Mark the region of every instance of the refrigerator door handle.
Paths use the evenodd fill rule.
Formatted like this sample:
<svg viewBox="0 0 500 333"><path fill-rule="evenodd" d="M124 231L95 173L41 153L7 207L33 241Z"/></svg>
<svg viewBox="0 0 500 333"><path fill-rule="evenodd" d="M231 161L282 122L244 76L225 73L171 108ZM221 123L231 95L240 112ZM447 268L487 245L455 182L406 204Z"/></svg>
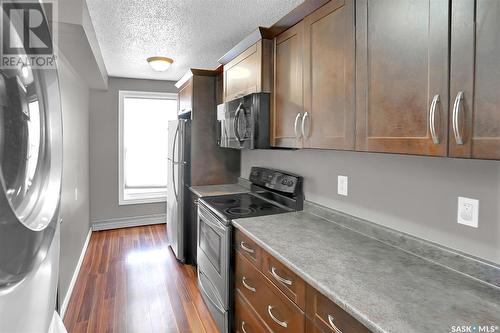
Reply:
<svg viewBox="0 0 500 333"><path fill-rule="evenodd" d="M179 123L178 123L176 128L176 132L175 132L173 144L172 151L173 151L172 156L172 161L174 165L178 162L175 161L176 149L177 138L179 134Z"/></svg>
<svg viewBox="0 0 500 333"><path fill-rule="evenodd" d="M173 161L172 164L172 182L174 194L177 203L178 199L178 196L176 187L175 174L175 167L176 165Z"/></svg>
<svg viewBox="0 0 500 333"><path fill-rule="evenodd" d="M175 166L179 163L175 161L176 156L177 144L177 143L179 132L179 122L176 127L176 131L174 137L173 145L172 150L172 183L174 194L176 201L177 203L178 201L178 195L176 186L175 173Z"/></svg>

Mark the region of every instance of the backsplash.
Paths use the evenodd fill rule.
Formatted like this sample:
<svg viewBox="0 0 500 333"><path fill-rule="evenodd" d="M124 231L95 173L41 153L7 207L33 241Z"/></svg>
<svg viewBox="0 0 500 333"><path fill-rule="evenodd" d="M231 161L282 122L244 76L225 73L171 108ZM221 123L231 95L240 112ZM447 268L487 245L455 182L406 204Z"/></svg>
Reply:
<svg viewBox="0 0 500 333"><path fill-rule="evenodd" d="M242 152L241 176L247 179L251 166L260 166L280 169L303 175L306 200L436 243L500 264L500 162L381 154L364 154L352 152L317 150L255 150ZM479 225L477 229L457 224L457 196L463 196L479 200ZM348 176L348 197L337 195L337 175Z"/></svg>

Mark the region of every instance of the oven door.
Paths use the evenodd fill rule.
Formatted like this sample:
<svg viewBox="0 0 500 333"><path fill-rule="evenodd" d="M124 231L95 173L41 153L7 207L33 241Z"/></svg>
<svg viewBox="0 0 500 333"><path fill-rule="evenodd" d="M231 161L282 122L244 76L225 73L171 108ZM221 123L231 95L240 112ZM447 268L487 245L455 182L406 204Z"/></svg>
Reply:
<svg viewBox="0 0 500 333"><path fill-rule="evenodd" d="M198 248L197 255L198 269L203 272L206 277L206 281L211 283L203 286L205 290L214 289L215 293L210 293L209 298L217 297L218 299L212 299L212 303L221 303L225 309L229 309L229 271L230 249L231 227L226 225L216 217L199 200L198 211L198 232L197 243ZM203 279L199 282L203 285Z"/></svg>

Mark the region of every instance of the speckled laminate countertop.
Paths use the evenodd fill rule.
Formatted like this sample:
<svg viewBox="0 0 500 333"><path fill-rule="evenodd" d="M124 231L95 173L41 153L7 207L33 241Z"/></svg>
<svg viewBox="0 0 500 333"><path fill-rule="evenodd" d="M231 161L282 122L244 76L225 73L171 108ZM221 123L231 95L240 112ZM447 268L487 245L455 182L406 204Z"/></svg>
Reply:
<svg viewBox="0 0 500 333"><path fill-rule="evenodd" d="M199 197L215 196L249 192L247 188L238 183L234 184L211 185L197 186L193 186L189 189Z"/></svg>
<svg viewBox="0 0 500 333"><path fill-rule="evenodd" d="M267 251L280 260L307 282L333 301L374 332L386 332L403 333L420 332L425 333L452 332L453 325L487 325L500 326L500 289L398 248L307 212L295 212L259 217L233 220L233 224Z"/></svg>

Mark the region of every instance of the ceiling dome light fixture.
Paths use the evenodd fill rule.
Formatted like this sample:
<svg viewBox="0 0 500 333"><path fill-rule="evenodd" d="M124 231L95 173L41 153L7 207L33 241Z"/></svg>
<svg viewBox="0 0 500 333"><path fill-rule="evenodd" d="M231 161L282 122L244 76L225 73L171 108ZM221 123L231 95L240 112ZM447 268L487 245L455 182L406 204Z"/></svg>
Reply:
<svg viewBox="0 0 500 333"><path fill-rule="evenodd" d="M149 57L147 60L150 66L154 71L161 72L165 71L170 67L173 62L171 58L159 56L155 56L153 57Z"/></svg>

